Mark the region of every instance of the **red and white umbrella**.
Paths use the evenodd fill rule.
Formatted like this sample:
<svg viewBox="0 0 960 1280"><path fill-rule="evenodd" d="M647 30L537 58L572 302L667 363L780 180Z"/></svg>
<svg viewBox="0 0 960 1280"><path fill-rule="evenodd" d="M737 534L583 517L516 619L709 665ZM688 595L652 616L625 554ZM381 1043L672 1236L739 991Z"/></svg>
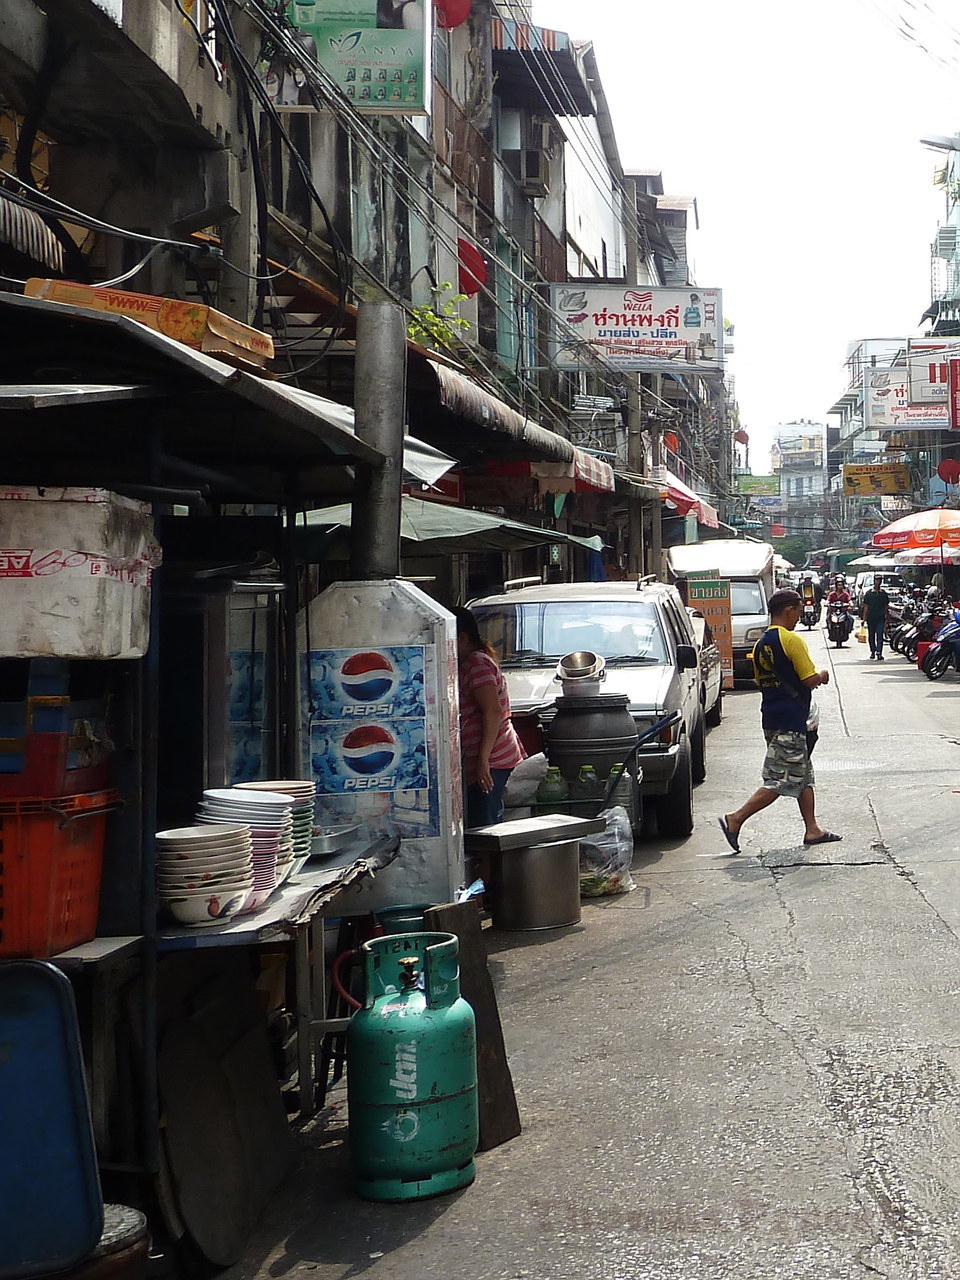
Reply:
<svg viewBox="0 0 960 1280"><path fill-rule="evenodd" d="M921 550L941 547L945 543L956 545L960 540L960 510L940 508L934 508L910 514L892 523L872 535L874 547L896 550Z"/></svg>

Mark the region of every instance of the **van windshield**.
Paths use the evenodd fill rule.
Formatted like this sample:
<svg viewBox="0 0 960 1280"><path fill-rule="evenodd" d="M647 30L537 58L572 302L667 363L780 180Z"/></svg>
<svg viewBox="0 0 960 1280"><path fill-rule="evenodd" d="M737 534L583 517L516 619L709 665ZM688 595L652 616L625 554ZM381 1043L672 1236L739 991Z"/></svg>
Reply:
<svg viewBox="0 0 960 1280"><path fill-rule="evenodd" d="M666 649L655 607L643 602L571 601L473 607L482 636L493 648L503 667L553 663L566 654L580 650L590 650L608 659L620 658L663 663L667 661Z"/></svg>
<svg viewBox="0 0 960 1280"><path fill-rule="evenodd" d="M760 584L756 582L732 580L731 585L731 612L733 616L742 615L763 615L766 611L766 606Z"/></svg>

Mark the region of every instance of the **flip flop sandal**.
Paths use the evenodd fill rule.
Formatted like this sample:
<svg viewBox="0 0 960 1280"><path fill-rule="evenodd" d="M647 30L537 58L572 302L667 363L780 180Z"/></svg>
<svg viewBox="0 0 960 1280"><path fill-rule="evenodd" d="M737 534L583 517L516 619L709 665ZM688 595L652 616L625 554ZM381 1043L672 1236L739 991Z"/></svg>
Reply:
<svg viewBox="0 0 960 1280"><path fill-rule="evenodd" d="M813 839L804 839L803 844L806 846L810 846L823 844L837 842L843 839L842 835L837 834L826 831L821 836Z"/></svg>
<svg viewBox="0 0 960 1280"><path fill-rule="evenodd" d="M739 854L741 851L738 841L738 835L734 835L729 829L724 818L720 816L717 820L724 837L734 854Z"/></svg>

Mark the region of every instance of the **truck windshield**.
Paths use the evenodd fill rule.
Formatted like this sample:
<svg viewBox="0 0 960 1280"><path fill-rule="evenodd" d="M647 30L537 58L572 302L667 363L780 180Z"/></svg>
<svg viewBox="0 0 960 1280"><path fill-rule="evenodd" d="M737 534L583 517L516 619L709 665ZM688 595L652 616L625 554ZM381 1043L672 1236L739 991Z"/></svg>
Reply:
<svg viewBox="0 0 960 1280"><path fill-rule="evenodd" d="M733 616L742 615L763 615L766 611L766 606L761 588L759 583L750 581L740 581L732 580L731 585L731 612Z"/></svg>
<svg viewBox="0 0 960 1280"><path fill-rule="evenodd" d="M484 638L493 648L500 663L504 667L553 663L566 654L580 650L590 650L605 658L625 660L631 655L640 661L667 662L667 654L655 607L642 603L579 600L566 602L523 603L514 605L475 606L473 610Z"/></svg>

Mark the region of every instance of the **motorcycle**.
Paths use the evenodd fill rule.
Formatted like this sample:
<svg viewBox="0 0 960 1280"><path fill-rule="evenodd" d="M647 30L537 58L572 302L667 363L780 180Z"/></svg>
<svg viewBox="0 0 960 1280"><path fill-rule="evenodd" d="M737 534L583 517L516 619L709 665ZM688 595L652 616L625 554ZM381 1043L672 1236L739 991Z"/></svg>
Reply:
<svg viewBox="0 0 960 1280"><path fill-rule="evenodd" d="M933 680L941 678L952 665L960 673L960 610L955 610L946 617L933 642L926 652L921 664L921 669L928 679Z"/></svg>
<svg viewBox="0 0 960 1280"><path fill-rule="evenodd" d="M820 620L820 605L813 600L803 600L800 618L800 622L809 630L816 626Z"/></svg>
<svg viewBox="0 0 960 1280"><path fill-rule="evenodd" d="M828 604L827 617L827 631L829 641L841 648L850 635L853 627L853 620L849 605L842 603Z"/></svg>
<svg viewBox="0 0 960 1280"><path fill-rule="evenodd" d="M944 606L938 605L922 611L910 628L899 637L900 643L899 651L911 662L917 662L919 643L926 640L932 641L944 624L946 613Z"/></svg>

